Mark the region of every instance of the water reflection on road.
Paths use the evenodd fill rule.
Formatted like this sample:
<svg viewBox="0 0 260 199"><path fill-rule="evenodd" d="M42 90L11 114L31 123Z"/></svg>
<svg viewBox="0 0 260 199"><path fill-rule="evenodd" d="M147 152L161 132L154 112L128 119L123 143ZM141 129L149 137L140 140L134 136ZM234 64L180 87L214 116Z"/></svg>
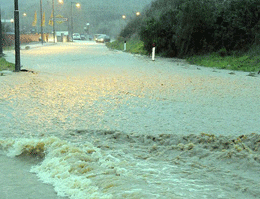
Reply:
<svg viewBox="0 0 260 199"><path fill-rule="evenodd" d="M204 196L209 199L212 195L224 198L233 195L222 185L217 186L203 175L205 168L213 172L222 170L207 165L189 164L175 165L174 154L169 160L157 154L164 154L172 146L167 146L160 151L160 147L150 142L139 147L139 142L128 140L130 135L139 139L143 136L158 136L170 134L187 135L194 134L198 135L202 132L217 134L228 134L239 135L243 133L257 132L260 128L259 115L254 113L260 113L259 94L259 80L237 75L232 77L228 74L214 73L208 69L198 70L190 65L159 58L155 63L146 57L136 56L118 51L109 50L102 44L96 44L92 42L75 42L65 44L48 45L21 51L22 64L24 68L34 71L34 73L16 73L10 76L1 77L0 111L1 121L0 133L2 138L19 139L23 138L36 139L46 138L45 142L49 143L48 139L52 136L57 137L64 141L57 141L57 146L63 146L65 141L73 143L79 148L75 149L68 144L67 148L73 148L73 152L78 152L84 144L89 143L93 144L90 152L101 150L99 154L99 161L95 160L92 164L109 166L109 170L116 168L122 172L126 171L119 180L113 176L120 185L113 187L100 185L102 180L110 182L110 176L102 176L109 171L105 170L100 179L96 174L92 182L104 192L117 194L119 198L127 193L134 197L142 193L144 197L169 198L174 195L185 198ZM116 137L118 131L124 137L126 144ZM108 140L105 135L110 133L117 138ZM78 159L78 154L71 153L60 161L75 155ZM13 60L13 54L9 53L6 60ZM196 167L196 175L191 169ZM118 187L126 192L118 192ZM128 186L128 180L134 182ZM151 152L156 151L156 156Z"/></svg>

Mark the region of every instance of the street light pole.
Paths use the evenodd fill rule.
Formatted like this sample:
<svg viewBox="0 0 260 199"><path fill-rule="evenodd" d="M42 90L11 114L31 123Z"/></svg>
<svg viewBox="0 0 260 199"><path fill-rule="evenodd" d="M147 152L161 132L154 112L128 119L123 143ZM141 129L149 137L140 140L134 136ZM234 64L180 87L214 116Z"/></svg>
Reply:
<svg viewBox="0 0 260 199"><path fill-rule="evenodd" d="M42 8L42 0L40 0L40 8L41 22L41 42L43 46L43 21Z"/></svg>
<svg viewBox="0 0 260 199"><path fill-rule="evenodd" d="M21 33L24 34L25 34L26 27L25 29L26 26L24 25L26 24L25 19L27 15L26 13L23 13L22 24L21 22L21 26L20 30L21 28Z"/></svg>
<svg viewBox="0 0 260 199"><path fill-rule="evenodd" d="M2 41L3 41L2 29L1 16L1 6L0 9L0 57L4 56L3 55Z"/></svg>
<svg viewBox="0 0 260 199"><path fill-rule="evenodd" d="M72 6L74 2L71 2L71 28L70 26L71 32L71 39L73 42L73 12L72 14L73 10L73 7Z"/></svg>
<svg viewBox="0 0 260 199"><path fill-rule="evenodd" d="M55 15L54 11L55 13L54 4L54 0L52 0L52 6L53 20L53 38L55 40L53 40L55 44L56 33L55 28Z"/></svg>
<svg viewBox="0 0 260 199"><path fill-rule="evenodd" d="M71 38L73 42L73 4L75 4L78 9L81 5L80 4L75 2L71 2L71 8L70 12L71 18L70 26Z"/></svg>
<svg viewBox="0 0 260 199"><path fill-rule="evenodd" d="M19 24L19 13L18 4L18 0L14 0L14 14L15 22L14 20L15 24L15 72L19 72L21 68L20 61L20 41Z"/></svg>
<svg viewBox="0 0 260 199"><path fill-rule="evenodd" d="M124 20L126 20L126 15L122 15L123 22L122 29L126 28L125 27L125 24Z"/></svg>

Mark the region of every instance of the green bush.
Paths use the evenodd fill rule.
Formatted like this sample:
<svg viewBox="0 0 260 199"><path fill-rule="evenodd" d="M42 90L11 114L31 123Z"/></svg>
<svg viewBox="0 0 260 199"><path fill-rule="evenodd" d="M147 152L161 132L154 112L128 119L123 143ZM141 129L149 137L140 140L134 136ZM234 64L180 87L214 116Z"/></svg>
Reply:
<svg viewBox="0 0 260 199"><path fill-rule="evenodd" d="M139 34L141 39L144 43L144 48L150 52L154 43L157 48L157 52L166 56L171 56L184 57L188 55L197 55L205 53L221 51L221 49L226 49L227 52L222 55L227 56L233 51L244 50L248 50L252 44L260 39L260 14L258 14L260 10L260 1L256 0L174 0L158 0L153 2L144 14L142 18L136 18L129 23L121 33L124 38L130 38L135 34Z"/></svg>

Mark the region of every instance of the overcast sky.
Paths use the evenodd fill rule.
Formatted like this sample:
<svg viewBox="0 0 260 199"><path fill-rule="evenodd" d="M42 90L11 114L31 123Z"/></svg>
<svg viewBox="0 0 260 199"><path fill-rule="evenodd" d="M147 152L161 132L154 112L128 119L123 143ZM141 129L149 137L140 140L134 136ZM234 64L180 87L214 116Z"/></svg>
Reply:
<svg viewBox="0 0 260 199"><path fill-rule="evenodd" d="M82 6L82 11L88 12L92 12L94 10L98 10L102 11L102 10L111 12L118 13L126 14L132 12L137 12L137 11L141 12L143 9L145 7L154 0L98 0L93 1L87 0L79 0L76 2L80 2ZM34 13L36 11L38 12L40 9L40 1L38 0L19 0L19 9L20 13L25 12L29 13L30 12ZM0 0L0 4L2 9L2 15L3 17L8 16L8 17L13 16L14 6L14 0ZM42 0L43 6L43 10L44 8L48 13L52 6L52 0ZM64 3L63 8L64 8L68 9L70 6L71 0L64 0ZM54 0L57 4L56 9L58 10L59 5L58 4L58 0Z"/></svg>
<svg viewBox="0 0 260 199"><path fill-rule="evenodd" d="M78 2L79 2L86 5L94 4L95 5L101 5L101 6L105 4L113 5L116 7L120 7L123 9L125 9L133 7L142 7L147 4L154 0L108 0L97 0L93 1L87 0L78 0ZM2 8L14 9L14 0L0 0L0 4ZM21 6L33 4L39 4L40 1L34 0L19 0L19 6ZM47 2L52 2L52 0L42 0L43 4ZM68 2L69 3L72 1L70 0L64 0L64 3Z"/></svg>
<svg viewBox="0 0 260 199"><path fill-rule="evenodd" d="M74 8L73 11L74 23L74 29L82 32L83 28L86 23L91 23L93 31L98 31L98 29L108 26L107 29L118 29L113 32L118 32L120 28L122 28L123 23L122 20L122 15L126 15L128 19L123 22L126 23L130 19L134 17L136 12L141 12L146 7L154 0L91 0L73 0L81 4L81 9ZM40 24L39 20L40 12L40 0L19 0L19 8L21 19L20 21L29 28L34 18L34 13L37 12L38 18L38 24ZM14 0L0 0L0 4L2 9L2 19L9 19L13 18L14 14ZM71 0L64 0L64 5L59 5L57 0L55 0L55 16L60 15L66 18L71 18L70 14ZM46 14L46 20L48 23L52 10L52 0L42 0L43 5L43 9ZM64 27L57 25L57 29L64 30L69 26L64 24ZM27 13L26 18L22 17L22 13ZM49 28L47 24L46 30Z"/></svg>

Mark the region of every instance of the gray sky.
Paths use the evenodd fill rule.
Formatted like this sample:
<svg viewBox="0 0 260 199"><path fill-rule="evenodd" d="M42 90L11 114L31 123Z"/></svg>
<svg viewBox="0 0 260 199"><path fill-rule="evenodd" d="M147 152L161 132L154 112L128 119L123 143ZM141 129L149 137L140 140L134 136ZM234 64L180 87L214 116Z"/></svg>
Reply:
<svg viewBox="0 0 260 199"><path fill-rule="evenodd" d="M80 10L73 6L73 22L75 31L80 32L84 32L84 28L87 22L91 24L91 29L93 34L97 32L104 31L108 34L116 36L120 31L120 30L131 18L135 17L135 14L137 11L142 12L142 10L150 4L154 0L97 0L93 1L87 0L81 0L77 1L81 4ZM34 18L34 13L37 12L38 27L40 23L40 0L19 0L20 22L21 20L22 25L27 27L28 29L32 28L31 25ZM55 0L55 16L60 15L65 18L71 19L71 0L64 0L63 5L58 4L58 0ZM8 19L13 18L14 12L14 0L0 0L0 4L2 9L2 19ZM45 30L47 32L51 31L51 27L48 26L48 22L50 18L52 10L52 0L42 0L43 6L43 10L45 14L46 23ZM64 23L57 25L57 30L68 30L68 24ZM126 15L127 19L122 21L122 15ZM21 14L27 13L26 18Z"/></svg>

